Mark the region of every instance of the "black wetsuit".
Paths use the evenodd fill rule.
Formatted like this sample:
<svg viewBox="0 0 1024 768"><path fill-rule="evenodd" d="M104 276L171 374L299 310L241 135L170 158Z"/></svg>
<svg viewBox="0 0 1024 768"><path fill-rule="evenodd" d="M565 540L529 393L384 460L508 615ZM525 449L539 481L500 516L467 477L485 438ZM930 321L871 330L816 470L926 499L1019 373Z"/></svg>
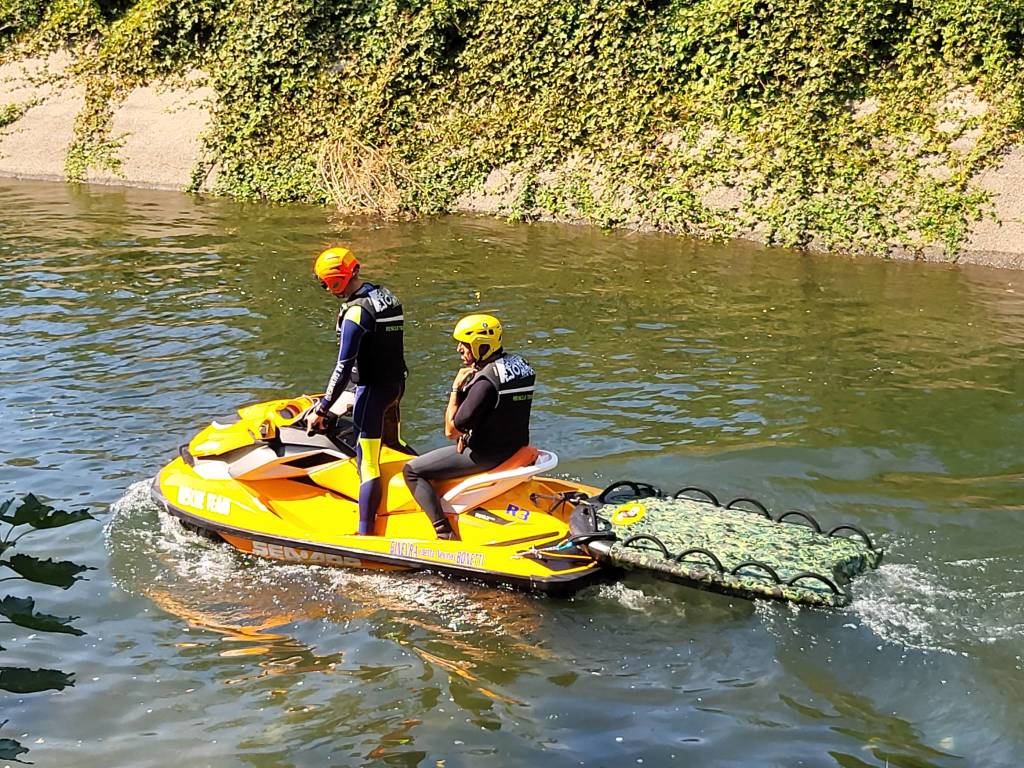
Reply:
<svg viewBox="0 0 1024 768"><path fill-rule="evenodd" d="M406 464L404 470L405 480L414 497L440 533L448 533L450 528L431 480L444 480L467 476L491 469L505 461L521 448L529 444L529 422L535 382L535 372L523 358L499 351L458 391L459 406L452 421L458 431L469 435L464 452L460 454L455 446L446 446L417 457Z"/></svg>
<svg viewBox="0 0 1024 768"><path fill-rule="evenodd" d="M352 418L357 432L356 455L360 478L359 505L359 534L372 535L375 515L382 493L379 463L381 444L412 453L400 438L400 400L404 392L407 370L404 358L404 317L401 303L388 289L365 282L341 308L338 318L339 357L323 398L316 409L318 413L325 415L351 379L357 386Z"/></svg>

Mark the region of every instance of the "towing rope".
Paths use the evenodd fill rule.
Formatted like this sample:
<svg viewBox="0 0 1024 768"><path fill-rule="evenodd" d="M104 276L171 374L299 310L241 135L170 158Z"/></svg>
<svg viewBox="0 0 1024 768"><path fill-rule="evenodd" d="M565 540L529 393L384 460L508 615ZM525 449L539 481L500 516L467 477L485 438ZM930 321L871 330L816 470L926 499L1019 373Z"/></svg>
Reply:
<svg viewBox="0 0 1024 768"><path fill-rule="evenodd" d="M756 560L745 560L727 571L718 556L708 549L696 546L673 555L662 540L651 534L637 534L620 541L622 546L660 551L664 558L680 564L687 556L700 555L711 561L697 563L710 567L722 575L738 575L766 579L777 585L796 586L798 582L809 580L820 582L836 596L849 596L845 589L841 589L833 580L819 573L808 571L799 572L787 580L783 580L772 566ZM686 486L673 493L671 499L688 499L704 503L704 499L716 508L758 514L773 522L809 526L817 533L831 537L843 531L851 531L861 538L869 550L877 552L875 544L864 530L853 524L841 524L825 532L818 521L810 514L801 510L792 509L773 517L765 505L756 499L740 496L723 505L714 493L696 486ZM571 542L582 544L596 540L616 540L610 524L597 516L597 509L605 503L620 503L643 498L665 498L664 492L654 485L630 480L620 480L609 485L595 498L584 498L574 500L585 513L593 531L569 537ZM695 493L705 498L694 498Z"/></svg>
<svg viewBox="0 0 1024 768"><path fill-rule="evenodd" d="M555 494L544 494L537 492L531 493L529 497L532 503L537 504L540 500L551 501L551 505L547 510L547 514L554 514L555 510L568 503L576 505L588 500L589 496L584 492L573 490Z"/></svg>

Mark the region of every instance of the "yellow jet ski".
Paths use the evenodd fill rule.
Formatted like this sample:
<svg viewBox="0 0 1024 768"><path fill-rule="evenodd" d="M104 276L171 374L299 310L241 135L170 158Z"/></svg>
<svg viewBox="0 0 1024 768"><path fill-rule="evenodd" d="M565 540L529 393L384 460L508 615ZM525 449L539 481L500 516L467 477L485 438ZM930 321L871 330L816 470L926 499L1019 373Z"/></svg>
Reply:
<svg viewBox="0 0 1024 768"><path fill-rule="evenodd" d="M589 552L571 541L568 520L575 501L597 493L600 489L540 475L556 468L557 455L528 446L491 471L439 484L438 491L457 540L437 540L433 526L406 487L401 469L410 456L384 446L380 461L383 492L372 536L357 536L359 479L354 450L354 426L341 416L328 434L307 435L306 421L318 398L303 395L244 407L238 411L239 420L229 424L212 423L179 450L181 455L163 468L153 482L153 496L163 508L193 530L225 541L244 553L296 563L398 570L420 569L548 594L569 594L596 579L603 568Z"/></svg>

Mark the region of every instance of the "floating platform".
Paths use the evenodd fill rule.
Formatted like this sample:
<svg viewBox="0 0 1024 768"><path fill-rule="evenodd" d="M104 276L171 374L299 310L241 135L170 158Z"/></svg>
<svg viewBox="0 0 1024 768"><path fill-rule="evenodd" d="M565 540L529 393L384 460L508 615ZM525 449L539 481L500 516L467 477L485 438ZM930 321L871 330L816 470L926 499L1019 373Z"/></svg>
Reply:
<svg viewBox="0 0 1024 768"><path fill-rule="evenodd" d="M759 501L742 497L722 506L713 494L698 488L683 489L667 499L657 487L626 481L609 486L600 496L580 502L571 515L570 525L574 542L581 543L601 562L624 569L650 572L657 577L703 589L746 598L766 598L816 606L841 607L852 601L848 586L855 577L879 565L883 554L863 529L847 523L825 530L811 514L793 509L774 518Z"/></svg>

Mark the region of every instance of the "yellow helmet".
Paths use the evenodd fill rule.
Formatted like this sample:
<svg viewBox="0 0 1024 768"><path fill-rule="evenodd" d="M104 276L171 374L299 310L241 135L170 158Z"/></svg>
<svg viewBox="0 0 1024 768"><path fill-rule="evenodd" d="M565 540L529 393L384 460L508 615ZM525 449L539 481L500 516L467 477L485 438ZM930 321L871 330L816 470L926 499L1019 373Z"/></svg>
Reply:
<svg viewBox="0 0 1024 768"><path fill-rule="evenodd" d="M313 269L314 273L324 288L337 296L342 293L355 274L359 267L359 262L350 250L341 246L335 246L324 251L316 258Z"/></svg>
<svg viewBox="0 0 1024 768"><path fill-rule="evenodd" d="M496 317L486 314L472 314L464 317L458 321L453 332L453 337L458 341L469 344L473 358L477 363L484 359L502 346L502 327L500 322Z"/></svg>

